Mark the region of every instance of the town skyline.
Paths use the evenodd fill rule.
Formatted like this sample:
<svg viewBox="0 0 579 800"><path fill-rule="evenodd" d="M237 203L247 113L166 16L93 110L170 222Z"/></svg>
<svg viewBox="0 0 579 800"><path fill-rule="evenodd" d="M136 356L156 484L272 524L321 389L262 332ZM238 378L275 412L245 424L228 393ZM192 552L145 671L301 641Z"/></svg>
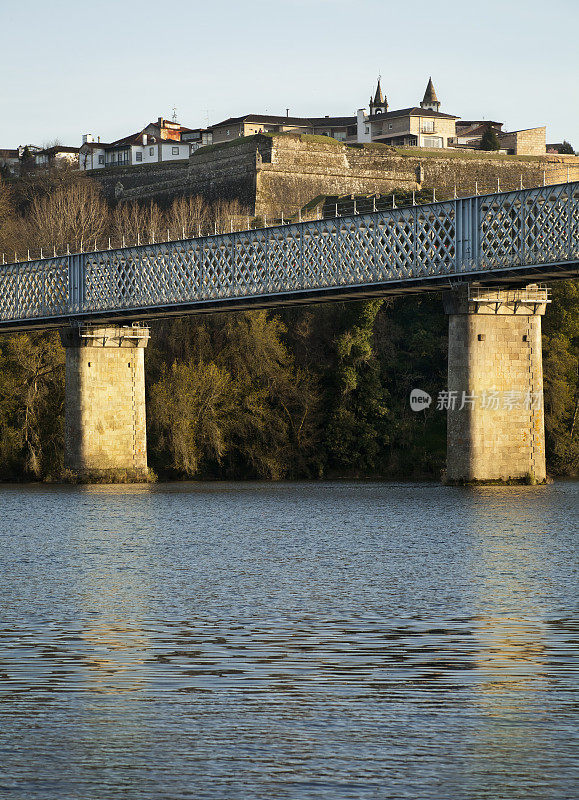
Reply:
<svg viewBox="0 0 579 800"><path fill-rule="evenodd" d="M431 74L444 111L461 117L499 120L512 130L547 124L547 141L579 141L579 109L571 102L579 61L572 42L576 6L567 0L555 0L547 17L538 2L527 3L525 18L492 0L487 5L487 15L466 9L457 20L452 9L440 9L429 16L426 3L419 0L412 24L385 4L363 0L356 16L344 2L294 0L282 7L251 0L240 9L228 0L217 9L177 2L171 8L181 23L165 28L157 26L148 12L157 7L146 1L135 16L134 9L118 8L106 0L97 19L86 8L76 10L68 0L51 12L35 0L23 4L41 23L5 43L0 61L13 79L4 87L0 120L0 145L6 147L53 142L78 146L82 135L89 132L110 142L160 116L171 119L174 107L181 124L196 128L248 113L304 116L351 115L366 105L379 73L391 109L418 104ZM556 33L560 47L557 76L547 73L535 47ZM485 36L495 38L489 57L473 50L472 31L477 24L476 47ZM8 24L16 22L16 10L8 9L2 14ZM28 57L15 71L13 67L24 50ZM409 44L423 41L423 47L411 46L412 58L407 57ZM261 46L248 50L248 36ZM52 49L58 51L59 59L46 59ZM104 63L97 62L100 50L107 53ZM319 34L332 25L332 37ZM218 48L211 32L219 29ZM501 25L495 24L499 6ZM345 55L336 59L336 49Z"/></svg>

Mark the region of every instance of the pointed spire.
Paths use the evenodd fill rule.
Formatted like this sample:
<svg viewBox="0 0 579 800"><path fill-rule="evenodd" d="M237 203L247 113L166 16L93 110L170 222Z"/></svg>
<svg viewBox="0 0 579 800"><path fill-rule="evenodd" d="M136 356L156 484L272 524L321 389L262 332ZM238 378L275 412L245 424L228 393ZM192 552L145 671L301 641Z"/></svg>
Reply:
<svg viewBox="0 0 579 800"><path fill-rule="evenodd" d="M430 76L425 92L424 97L421 103L420 102L420 107L426 110L432 110L438 112L440 107L440 103L438 100L431 77Z"/></svg>
<svg viewBox="0 0 579 800"><path fill-rule="evenodd" d="M370 97L370 114L381 113L385 113L388 109L388 105L387 100L382 91L381 86L381 77L379 74L378 78L377 87L375 93L374 98Z"/></svg>
<svg viewBox="0 0 579 800"><path fill-rule="evenodd" d="M437 103L438 101L431 77L430 77L424 94L423 103L427 104Z"/></svg>

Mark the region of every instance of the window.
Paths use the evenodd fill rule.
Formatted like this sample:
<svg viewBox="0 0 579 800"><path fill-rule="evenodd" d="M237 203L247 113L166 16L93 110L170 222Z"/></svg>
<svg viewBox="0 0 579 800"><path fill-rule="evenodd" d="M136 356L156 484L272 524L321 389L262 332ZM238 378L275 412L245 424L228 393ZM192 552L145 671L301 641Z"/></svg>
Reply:
<svg viewBox="0 0 579 800"><path fill-rule="evenodd" d="M369 126L365 126L365 133L368 134L370 133L370 129Z"/></svg>
<svg viewBox="0 0 579 800"><path fill-rule="evenodd" d="M230 135L230 131L228 128L226 131L226 136L229 137Z"/></svg>
<svg viewBox="0 0 579 800"><path fill-rule="evenodd" d="M138 162L142 162L142 152L138 152L134 155L136 156L136 161Z"/></svg>
<svg viewBox="0 0 579 800"><path fill-rule="evenodd" d="M393 124L391 123L388 124L388 129L391 130L392 130L393 126Z"/></svg>
<svg viewBox="0 0 579 800"><path fill-rule="evenodd" d="M154 149L155 148L151 147L149 149L149 155L152 156L154 155Z"/></svg>
<svg viewBox="0 0 579 800"><path fill-rule="evenodd" d="M176 146L172 147L172 155L179 155L179 147L174 147Z"/></svg>
<svg viewBox="0 0 579 800"><path fill-rule="evenodd" d="M104 154L100 154L102 155L98 155L98 163L102 165L103 164L105 163L105 158Z"/></svg>
<svg viewBox="0 0 579 800"><path fill-rule="evenodd" d="M423 120L422 123L422 132L425 133L433 133L434 131L434 120L430 119L431 120Z"/></svg>
<svg viewBox="0 0 579 800"><path fill-rule="evenodd" d="M440 148L443 146L441 137L423 137L422 146L428 148Z"/></svg>

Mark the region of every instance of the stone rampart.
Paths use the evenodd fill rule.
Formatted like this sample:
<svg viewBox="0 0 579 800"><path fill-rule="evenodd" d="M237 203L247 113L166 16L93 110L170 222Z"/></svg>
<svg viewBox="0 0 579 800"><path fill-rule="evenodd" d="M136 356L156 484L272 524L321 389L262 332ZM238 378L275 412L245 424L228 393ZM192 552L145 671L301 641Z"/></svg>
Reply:
<svg viewBox="0 0 579 800"><path fill-rule="evenodd" d="M201 148L186 161L95 171L90 174L101 183L108 198L120 201L140 200L154 198L163 201L181 195L200 195L210 200L221 198L237 199L253 213L271 215L294 212L318 195L385 194L397 189L436 188L441 197L452 195L455 185L461 194L518 188L522 182L525 187L579 179L579 157L554 155L536 156L509 156L500 154L453 150L397 149L382 144L348 145L327 137L285 134L276 136L256 135L228 143Z"/></svg>

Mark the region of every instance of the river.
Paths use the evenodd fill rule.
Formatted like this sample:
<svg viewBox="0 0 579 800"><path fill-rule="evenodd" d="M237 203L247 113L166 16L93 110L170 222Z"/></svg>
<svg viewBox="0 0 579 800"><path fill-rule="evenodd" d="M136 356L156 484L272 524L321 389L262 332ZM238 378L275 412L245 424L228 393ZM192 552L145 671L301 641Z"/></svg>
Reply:
<svg viewBox="0 0 579 800"><path fill-rule="evenodd" d="M577 667L577 550L579 483L563 482L547 486L466 488L365 482L361 483L224 483L139 486L0 486L0 796L22 800L166 800L390 799L411 800L548 799L577 797L576 705Z"/></svg>

